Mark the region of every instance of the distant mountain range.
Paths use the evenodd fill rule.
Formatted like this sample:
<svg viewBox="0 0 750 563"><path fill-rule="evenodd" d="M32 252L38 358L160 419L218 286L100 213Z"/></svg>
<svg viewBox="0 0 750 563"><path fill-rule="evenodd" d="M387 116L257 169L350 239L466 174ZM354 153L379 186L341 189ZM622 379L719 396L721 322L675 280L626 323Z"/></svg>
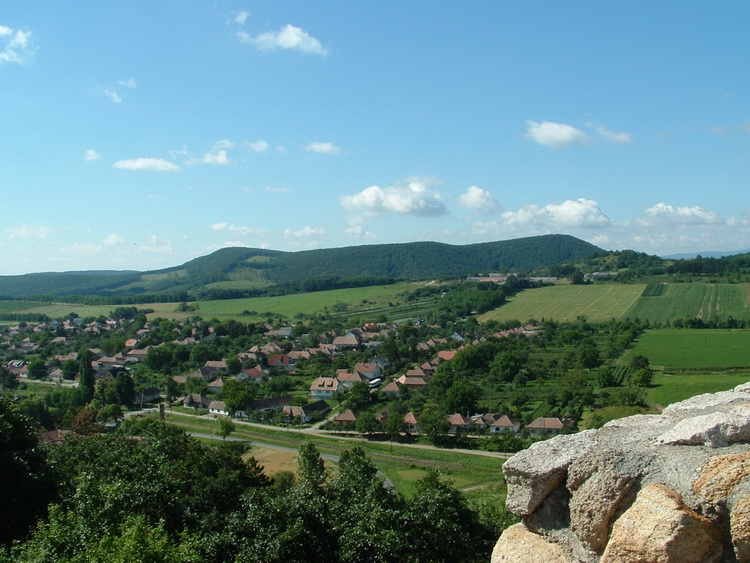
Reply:
<svg viewBox="0 0 750 563"><path fill-rule="evenodd" d="M458 277L491 272L527 272L547 266L578 261L607 251L569 235L545 235L510 240L459 246L432 242L372 245L290 252L248 248L225 248L175 267L146 272L112 271L52 272L0 277L0 296L10 297L92 295L104 296L171 295L180 300L225 297L281 286L288 291L309 291L398 280Z"/></svg>

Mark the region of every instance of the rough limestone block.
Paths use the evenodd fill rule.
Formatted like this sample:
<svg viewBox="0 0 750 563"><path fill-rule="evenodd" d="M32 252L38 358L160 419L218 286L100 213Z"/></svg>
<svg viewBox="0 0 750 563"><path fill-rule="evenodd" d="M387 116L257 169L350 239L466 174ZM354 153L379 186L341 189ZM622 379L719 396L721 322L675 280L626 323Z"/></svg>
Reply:
<svg viewBox="0 0 750 563"><path fill-rule="evenodd" d="M601 563L630 562L669 563L712 563L722 561L723 552L721 536L710 521L684 505L679 494L664 485L655 484L646 487L641 490L632 506L615 522L609 542L601 558Z"/></svg>
<svg viewBox="0 0 750 563"><path fill-rule="evenodd" d="M508 510L519 515L529 515L540 505L550 492L566 481L567 469L574 459L581 456L593 446L592 431L586 431L577 434L561 436L536 443L514 456L504 464L503 471L508 488L506 504Z"/></svg>
<svg viewBox="0 0 750 563"><path fill-rule="evenodd" d="M609 535L611 522L621 508L621 504L626 499L632 499L632 490L647 467L649 462L642 457L631 453L615 452L610 450L600 451L594 450L573 464L569 470L567 486L572 494L570 502L570 526L586 549L597 552L601 551L606 545Z"/></svg>
<svg viewBox="0 0 750 563"><path fill-rule="evenodd" d="M657 440L657 444L678 445L707 445L714 448L726 446L733 443L750 441L750 404L744 404L733 408L727 412L715 412L681 420L671 429L660 436Z"/></svg>
<svg viewBox="0 0 750 563"><path fill-rule="evenodd" d="M738 563L746 563L750 561L750 496L745 496L735 503L730 514L730 529L734 550Z"/></svg>
<svg viewBox="0 0 750 563"><path fill-rule="evenodd" d="M548 541L543 537L530 531L522 524L516 524L506 529L496 544L491 557L491 563L566 563L567 559L559 545Z"/></svg>

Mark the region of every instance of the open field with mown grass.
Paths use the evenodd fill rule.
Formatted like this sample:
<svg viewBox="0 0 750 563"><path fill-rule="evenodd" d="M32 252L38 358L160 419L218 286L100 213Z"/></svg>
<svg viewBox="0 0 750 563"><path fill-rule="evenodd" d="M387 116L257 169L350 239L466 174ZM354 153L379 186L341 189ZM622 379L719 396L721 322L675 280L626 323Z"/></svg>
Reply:
<svg viewBox="0 0 750 563"><path fill-rule="evenodd" d="M650 284L642 297L626 312L626 316L651 322L662 323L676 319L693 318L700 318L707 321L713 319L726 319L731 316L736 319L750 320L750 310L746 296L748 292L748 284L718 284L682 283L680 284Z"/></svg>
<svg viewBox="0 0 750 563"><path fill-rule="evenodd" d="M390 285L353 288L270 297L205 301L197 302L197 310L184 312L178 311L178 303L149 303L136 305L141 309L154 309L149 318L159 317L177 320L183 320L197 315L207 319L254 321L269 313L281 315L291 320L300 315L309 315L326 312L334 316L350 317L355 316L368 320L375 320L384 313L391 321L399 316L415 316L425 304L403 302L400 294L417 288L426 282L405 282ZM72 312L84 317L108 316L116 307L115 305L86 305L66 303L46 303L15 301L0 302L0 313L42 313L52 318L63 318Z"/></svg>
<svg viewBox="0 0 750 563"><path fill-rule="evenodd" d="M523 291L509 299L507 303L499 308L478 317L478 321L496 320L502 322L512 320L524 322L530 319L552 319L560 321L573 320L580 315L584 315L594 322L621 318L638 299L646 284L602 284L580 285L559 284Z"/></svg>
<svg viewBox="0 0 750 563"><path fill-rule="evenodd" d="M667 372L684 370L697 371L723 371L733 369L750 369L750 330L700 329L653 329L644 332L633 348L624 355L623 361L627 362L633 355L642 355L648 357L652 367Z"/></svg>
<svg viewBox="0 0 750 563"><path fill-rule="evenodd" d="M750 370L739 372L720 373L668 374L656 373L652 385L648 391L647 399L649 403L663 408L670 404L684 400L694 396L706 393L713 393L730 390L740 384L750 381Z"/></svg>

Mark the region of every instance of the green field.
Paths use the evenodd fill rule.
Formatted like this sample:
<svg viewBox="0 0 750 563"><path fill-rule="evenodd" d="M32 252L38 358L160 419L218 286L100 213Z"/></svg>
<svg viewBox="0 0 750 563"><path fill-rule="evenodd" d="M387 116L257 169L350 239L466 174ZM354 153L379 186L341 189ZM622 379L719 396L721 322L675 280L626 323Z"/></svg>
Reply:
<svg viewBox="0 0 750 563"><path fill-rule="evenodd" d="M747 288L739 284L710 284L686 283L684 284L649 284L641 298L637 300L627 312L626 316L652 322L666 322L674 319L697 318L706 320L715 319L725 319L731 316L737 319L750 320L750 312L745 297Z"/></svg>
<svg viewBox="0 0 750 563"><path fill-rule="evenodd" d="M646 285L642 284L594 284L590 285L558 285L526 290L509 299L507 303L495 310L480 316L478 320L482 322L488 320L506 321L513 320L524 322L530 319L553 319L561 321L572 320L581 315L585 315L592 321L603 321L612 318L621 318L638 299Z"/></svg>
<svg viewBox="0 0 750 563"><path fill-rule="evenodd" d="M631 355L642 355L648 357L652 367L668 372L686 370L718 371L734 369L750 369L750 331L740 330L701 329L660 329L646 331L624 358L625 362Z"/></svg>
<svg viewBox="0 0 750 563"><path fill-rule="evenodd" d="M678 375L658 374L654 378L653 384L648 393L648 399L651 404L661 407L690 398L696 395L729 390L740 384L750 381L750 372Z"/></svg>
<svg viewBox="0 0 750 563"><path fill-rule="evenodd" d="M300 315L309 315L326 311L334 316L338 315L344 318L351 316L375 320L380 314L386 314L391 321L399 315L404 317L417 316L424 311L419 303L404 303L400 294L413 290L425 282L405 282L391 285L353 288L270 297L206 301L199 302L196 311L178 312L178 303L150 303L137 305L142 309L154 309L150 316L181 320L197 315L206 319L215 318L222 320L231 319L249 321L256 320L267 313L279 314L291 320ZM65 303L42 303L18 301L0 302L0 313L35 313L44 314L52 318L62 318L73 312L82 317L108 316L117 306L111 305L85 305ZM346 303L348 307L336 313L334 306Z"/></svg>

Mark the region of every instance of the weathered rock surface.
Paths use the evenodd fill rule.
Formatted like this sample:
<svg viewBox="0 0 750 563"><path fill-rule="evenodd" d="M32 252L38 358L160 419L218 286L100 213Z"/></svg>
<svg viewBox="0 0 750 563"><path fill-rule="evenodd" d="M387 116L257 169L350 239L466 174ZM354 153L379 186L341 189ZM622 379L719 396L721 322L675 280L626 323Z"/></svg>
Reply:
<svg viewBox="0 0 750 563"><path fill-rule="evenodd" d="M611 422L600 429L540 442L510 459L503 468L508 487L507 508L522 517L522 523L505 530L493 553L493 561L557 561L576 562L655 561L664 562L731 561L750 562L750 382L727 392L701 395L668 407L661 415L639 415Z"/></svg>

